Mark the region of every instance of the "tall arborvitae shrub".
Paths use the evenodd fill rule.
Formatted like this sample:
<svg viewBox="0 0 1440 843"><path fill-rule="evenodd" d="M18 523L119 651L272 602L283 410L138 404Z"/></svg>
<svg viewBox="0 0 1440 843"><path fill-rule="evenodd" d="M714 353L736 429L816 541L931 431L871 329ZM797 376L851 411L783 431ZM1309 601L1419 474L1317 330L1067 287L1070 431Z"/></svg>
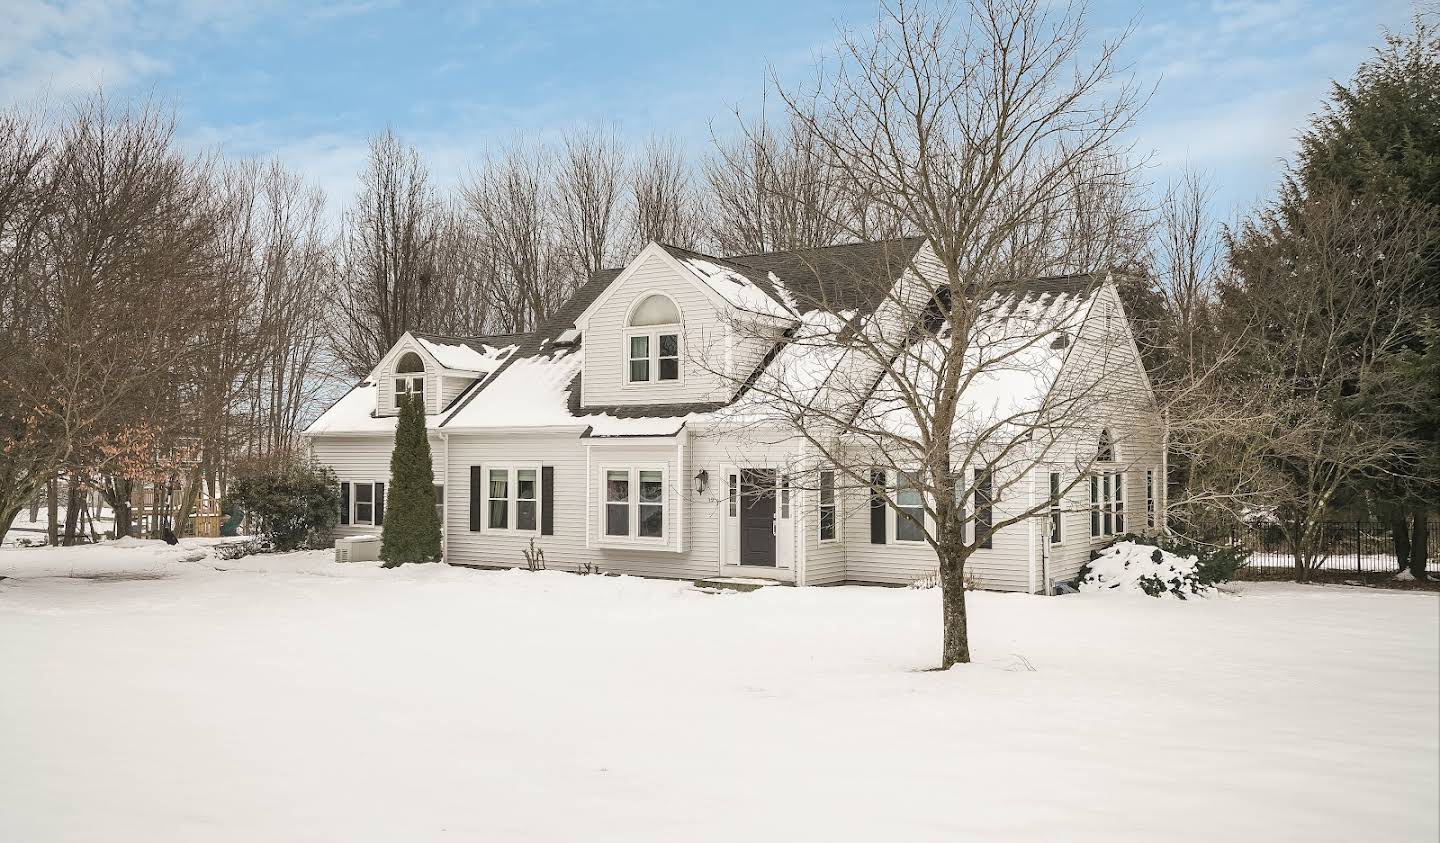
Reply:
<svg viewBox="0 0 1440 843"><path fill-rule="evenodd" d="M441 554L441 526L435 508L435 496L433 472L424 414L418 398L402 401L390 467L391 478L386 501L382 537L381 557L387 568L406 563L430 562L438 560Z"/></svg>

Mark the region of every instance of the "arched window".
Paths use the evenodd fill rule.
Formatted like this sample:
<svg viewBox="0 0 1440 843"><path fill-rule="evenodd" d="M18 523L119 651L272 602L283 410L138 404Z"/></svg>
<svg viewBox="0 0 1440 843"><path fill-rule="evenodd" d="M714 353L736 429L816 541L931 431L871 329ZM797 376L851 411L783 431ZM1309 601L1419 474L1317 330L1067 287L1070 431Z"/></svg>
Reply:
<svg viewBox="0 0 1440 843"><path fill-rule="evenodd" d="M420 356L414 352L405 352L397 362L394 381L394 398L397 409L405 397L412 397L420 402L423 409L425 365Z"/></svg>
<svg viewBox="0 0 1440 843"><path fill-rule="evenodd" d="M1099 435L1096 459L1097 462L1115 462L1115 454L1113 442L1110 432L1106 429L1102 429Z"/></svg>
<svg viewBox="0 0 1440 843"><path fill-rule="evenodd" d="M662 294L650 294L640 299L630 310L625 334L626 364L626 380L630 383L679 380L681 323L679 309L669 297Z"/></svg>

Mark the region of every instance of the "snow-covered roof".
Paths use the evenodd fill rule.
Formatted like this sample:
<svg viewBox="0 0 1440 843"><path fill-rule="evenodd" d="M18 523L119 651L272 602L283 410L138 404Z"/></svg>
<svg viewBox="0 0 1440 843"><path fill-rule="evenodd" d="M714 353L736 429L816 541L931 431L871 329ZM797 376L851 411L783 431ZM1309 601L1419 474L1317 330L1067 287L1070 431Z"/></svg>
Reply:
<svg viewBox="0 0 1440 843"><path fill-rule="evenodd" d="M416 341L442 366L448 369L484 374L497 370L518 346L518 337L507 336L492 342L489 337L464 338L454 338L412 333Z"/></svg>
<svg viewBox="0 0 1440 843"><path fill-rule="evenodd" d="M305 430L305 435L328 434L385 434L394 432L399 418L393 415L380 416L376 414L378 391L377 381L367 380L358 384L331 406ZM436 430L443 422L446 414L429 414L426 418L428 428Z"/></svg>
<svg viewBox="0 0 1440 843"><path fill-rule="evenodd" d="M875 307L886 305L855 295L856 308L835 313L817 303L835 301L840 292L854 285L849 273L878 272L897 285L924 242L914 239L781 254L715 258L669 246L661 247L717 295L743 311L771 316L790 328L739 394L703 404L581 407L579 390L585 349L576 322L622 273L618 269L595 274L540 330L524 336L457 338L412 334L442 366L480 375L452 407L427 417L427 425L457 431L520 428L570 428L595 437L670 436L692 421L760 420L776 395L784 395L787 405L875 391L857 408L871 425L908 426L906 407L869 368L846 365L848 335L878 317ZM1051 341L1061 331L1073 335L1097 288L1093 277L1042 279L994 296L979 309L984 316L971 336L961 425L978 429L1040 410L1066 356L1064 347ZM368 380L351 391L310 426L306 433L381 433L394 431L395 417L376 417L377 385ZM947 350L951 339L942 331L918 342L910 354L920 369ZM782 271L813 272L814 277L795 284ZM828 279L814 270L834 266L839 274ZM865 377L863 385L846 381Z"/></svg>
<svg viewBox="0 0 1440 843"><path fill-rule="evenodd" d="M698 277L704 284L741 313L782 318L794 318L797 314L793 299L773 272L764 276L764 286L737 267L724 265L717 261L673 248L679 262Z"/></svg>
<svg viewBox="0 0 1440 843"><path fill-rule="evenodd" d="M648 416L622 417L608 412L580 410L572 395L583 364L583 353L577 349L555 349L518 358L484 386L483 399L468 402L460 406L444 424L449 430L479 430L524 427L561 427L588 428L591 436L640 436L675 435L687 420L685 416L653 417Z"/></svg>
<svg viewBox="0 0 1440 843"><path fill-rule="evenodd" d="M1098 288L1086 276L1048 290L1041 287L994 294L979 305L977 321L967 338L968 347L961 364L960 404L957 408L956 433L973 440L992 435L997 428L1033 423L1046 406L1071 345ZM910 431L915 426L903 388L912 386L924 391L926 383L939 377L954 339L946 329L916 344L893 364L903 370L903 386L892 376L882 377L864 411L864 424L898 432Z"/></svg>

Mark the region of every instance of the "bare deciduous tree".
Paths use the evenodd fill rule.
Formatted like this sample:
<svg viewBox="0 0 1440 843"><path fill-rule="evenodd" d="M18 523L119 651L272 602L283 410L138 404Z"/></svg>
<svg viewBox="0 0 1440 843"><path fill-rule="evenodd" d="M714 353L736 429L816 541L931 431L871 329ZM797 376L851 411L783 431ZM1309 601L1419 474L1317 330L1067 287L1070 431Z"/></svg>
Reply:
<svg viewBox="0 0 1440 843"><path fill-rule="evenodd" d="M846 192L847 183L831 169L836 166L825 143L816 135L821 128L815 121L795 117L778 130L762 118L753 124L741 122L742 134L737 141L715 143L715 153L703 163L715 212L710 219L711 237L722 254L739 254L804 249L835 244L854 231L855 198L864 194Z"/></svg>
<svg viewBox="0 0 1440 843"><path fill-rule="evenodd" d="M965 563L997 530L1032 519L1050 505L1049 495L1022 491L1036 466L1064 461L1074 468L1061 493L1077 483L1096 458L1093 435L1102 412L1133 418L1139 394L1104 394L1105 384L1082 377L1041 389L1053 370L1062 333L1072 339L1082 310L1052 309L1021 298L1025 283L1058 268L1103 270L1075 264L1109 252L1092 244L1037 235L1059 229L1108 238L1117 225L1091 218L1084 225L1059 223L1116 207L1105 185L1130 181L1110 166L1113 151L1140 104L1139 92L1117 73L1116 42L1090 43L1083 6L1054 8L1038 0L978 0L957 6L885 5L873 32L842 32L835 60L808 90L780 88L795 134L809 139L841 194L898 222L933 246L892 286L889 275L808 297L805 324L779 340L804 362L750 387L759 418L783 424L856 489L869 489L876 468L904 481L874 488L883 505L906 517L923 508L914 529L938 557L944 598L941 666L970 661L964 592ZM1107 339L1084 351L1097 360L1075 371L1103 371L1119 334L1101 333ZM828 346L846 349L818 388L805 388ZM870 317L855 317L856 298L875 302ZM790 190L787 198L805 205L804 191Z"/></svg>
<svg viewBox="0 0 1440 843"><path fill-rule="evenodd" d="M430 185L428 173L416 149L404 146L391 130L371 140L368 165L361 177L363 188L360 198L345 216L342 250L341 282L335 302L339 312L332 344L333 355L353 376L364 376L408 329L423 329L434 292L433 268L438 231L438 201Z"/></svg>
<svg viewBox="0 0 1440 843"><path fill-rule="evenodd" d="M560 244L576 278L582 282L593 273L610 265L616 254L620 216L619 208L624 186L624 153L612 129L587 131L574 130L565 135L555 184L555 201Z"/></svg>
<svg viewBox="0 0 1440 843"><path fill-rule="evenodd" d="M629 177L631 198L629 212L629 250L633 255L651 241L693 249L700 244L702 224L698 201L683 154L673 139L652 137L647 141L642 158L632 166Z"/></svg>
<svg viewBox="0 0 1440 843"><path fill-rule="evenodd" d="M574 279L562 277L556 271L558 261L551 198L553 156L541 145L515 141L499 155L490 157L468 180L461 190L483 243L490 254L498 293L493 300L498 324L505 332L530 330L558 307L575 287Z"/></svg>

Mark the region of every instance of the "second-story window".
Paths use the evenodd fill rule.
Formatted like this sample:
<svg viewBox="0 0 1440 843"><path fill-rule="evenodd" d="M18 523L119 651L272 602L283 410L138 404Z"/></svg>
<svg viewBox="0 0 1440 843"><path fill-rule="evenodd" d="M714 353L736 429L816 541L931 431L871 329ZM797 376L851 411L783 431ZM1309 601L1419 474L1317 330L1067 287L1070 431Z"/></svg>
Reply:
<svg viewBox="0 0 1440 843"><path fill-rule="evenodd" d="M424 391L424 365L419 355L413 352L407 352L398 361L395 372L394 385L394 398L397 409L404 397L412 397L421 402L423 407Z"/></svg>
<svg viewBox="0 0 1440 843"><path fill-rule="evenodd" d="M680 380L681 332L679 309L669 297L653 293L639 301L631 310L625 331L626 367L626 379L631 383Z"/></svg>

